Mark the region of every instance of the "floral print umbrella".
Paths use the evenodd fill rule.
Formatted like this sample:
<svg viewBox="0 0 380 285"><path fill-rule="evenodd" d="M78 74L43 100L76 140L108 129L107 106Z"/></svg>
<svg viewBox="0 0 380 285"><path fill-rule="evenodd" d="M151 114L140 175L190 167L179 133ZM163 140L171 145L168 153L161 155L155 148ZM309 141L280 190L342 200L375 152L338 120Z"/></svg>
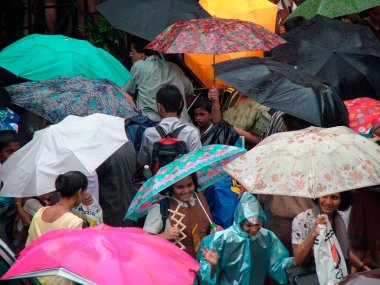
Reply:
<svg viewBox="0 0 380 285"><path fill-rule="evenodd" d="M355 132L360 133L366 133L372 126L376 124L380 124L380 101L370 98L365 97L361 97L353 100L345 100L344 102L348 110L349 114L349 118L350 128L354 130Z"/></svg>
<svg viewBox="0 0 380 285"><path fill-rule="evenodd" d="M66 77L62 76L52 80L32 81L9 86L5 89L10 95L13 103L28 110L37 114L53 123L58 123L69 115L85 116L96 113L101 113L125 118L129 118L140 114L136 108L122 93L123 92L116 84L109 80L105 79L94 80L81 77Z"/></svg>
<svg viewBox="0 0 380 285"><path fill-rule="evenodd" d="M178 22L170 26L156 37L146 48L165 53L189 53L220 54L247 51L267 51L277 46L286 42L285 40L261 26L251 22L234 19L208 18L185 21Z"/></svg>
<svg viewBox="0 0 380 285"><path fill-rule="evenodd" d="M373 142L357 134L347 127L321 128L311 127L298 131L278 133L267 138L254 148L230 163L224 167L227 172L241 183L249 192L257 194L272 194L314 198L348 190L371 186L380 184L380 146Z"/></svg>
<svg viewBox="0 0 380 285"><path fill-rule="evenodd" d="M155 175L145 182L139 190L131 204L125 218L135 220L147 214L151 205L155 202L159 201L163 196L158 194L180 180L193 173L196 172L198 177L198 191L202 190L213 184L219 180L229 175L223 171L223 166L245 152L245 149L232 146L214 144L202 147L198 150L184 155L178 159L160 169Z"/></svg>

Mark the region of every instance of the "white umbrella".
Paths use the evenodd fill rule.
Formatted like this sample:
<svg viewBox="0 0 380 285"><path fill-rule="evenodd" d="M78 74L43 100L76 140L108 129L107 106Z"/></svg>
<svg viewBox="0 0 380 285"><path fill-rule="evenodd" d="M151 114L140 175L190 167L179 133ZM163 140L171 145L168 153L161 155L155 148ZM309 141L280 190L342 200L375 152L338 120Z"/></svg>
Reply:
<svg viewBox="0 0 380 285"><path fill-rule="evenodd" d="M226 165L224 169L244 186L249 192L257 194L272 194L314 198L334 193L380 184L380 146L345 127L323 128L311 127L303 130L276 134L266 139L247 153Z"/></svg>
<svg viewBox="0 0 380 285"><path fill-rule="evenodd" d="M27 197L40 195L54 191L55 189L54 183L57 175L70 171L80 171L86 175L90 175L96 168L125 143L128 141L124 128L124 119L104 114L94 114L86 117L69 116L59 123L42 130L36 132L32 140L27 144L9 157L7 161L0 167L0 178L4 184L0 192L0 196L17 197Z"/></svg>

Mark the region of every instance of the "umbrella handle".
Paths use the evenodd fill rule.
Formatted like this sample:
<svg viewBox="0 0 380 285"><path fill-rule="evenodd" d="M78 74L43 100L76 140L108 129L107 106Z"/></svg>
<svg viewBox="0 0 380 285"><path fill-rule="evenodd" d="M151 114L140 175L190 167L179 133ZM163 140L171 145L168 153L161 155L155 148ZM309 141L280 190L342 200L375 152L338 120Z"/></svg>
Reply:
<svg viewBox="0 0 380 285"><path fill-rule="evenodd" d="M208 214L200 200L197 194L194 192L195 195L199 203L207 218L210 223L210 224L214 224Z"/></svg>

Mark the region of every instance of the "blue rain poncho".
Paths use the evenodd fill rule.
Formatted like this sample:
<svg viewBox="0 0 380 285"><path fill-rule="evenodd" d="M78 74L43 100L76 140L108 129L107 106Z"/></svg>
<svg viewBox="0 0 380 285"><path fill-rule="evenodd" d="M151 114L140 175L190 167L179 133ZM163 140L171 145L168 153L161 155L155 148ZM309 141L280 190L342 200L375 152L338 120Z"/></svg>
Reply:
<svg viewBox="0 0 380 285"><path fill-rule="evenodd" d="M281 284L287 284L286 274L284 269L293 265L293 258L290 258L287 250L274 233L262 227L256 235L252 237L243 231L240 225L243 220L256 216L265 221L266 217L257 199L245 191L234 213L234 225L225 230L220 231L206 237L201 242L200 249L206 246L209 250L215 248L219 256L219 258L216 270L211 278L211 272L212 266L204 259L200 250L198 251L197 258L201 265L199 272L201 284L236 285L263 285L267 275Z"/></svg>

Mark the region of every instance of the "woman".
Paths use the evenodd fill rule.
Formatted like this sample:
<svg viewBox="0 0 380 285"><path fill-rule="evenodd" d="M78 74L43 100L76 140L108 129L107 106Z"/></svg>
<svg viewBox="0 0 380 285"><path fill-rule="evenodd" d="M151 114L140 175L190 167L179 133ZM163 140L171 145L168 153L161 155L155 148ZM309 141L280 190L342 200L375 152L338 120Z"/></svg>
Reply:
<svg viewBox="0 0 380 285"><path fill-rule="evenodd" d="M60 194L60 199L55 205L41 208L37 212L33 217L29 230L29 235L26 244L26 246L42 235L52 230L66 228L83 228L83 220L71 213L71 209L79 205L85 197L86 190L88 182L85 175L78 171L71 171L58 176L55 182L56 189ZM42 285L68 285L73 283L71 281L59 276L55 276L53 277L42 277L38 278Z"/></svg>
<svg viewBox="0 0 380 285"><path fill-rule="evenodd" d="M258 144L261 140L261 135L267 130L271 117L269 113L270 108L264 106L256 102L246 95L241 93L236 90L231 88L227 89L227 92L231 93L220 107L219 100L219 91L213 86L209 91L208 97L213 103L212 111L213 113L213 121L216 123L223 119L233 126L239 135L245 137L245 141L248 149Z"/></svg>
<svg viewBox="0 0 380 285"><path fill-rule="evenodd" d="M313 262L313 251L312 251L315 241L319 234L318 231L318 225L323 225L327 224L326 215L330 224L331 224L340 246L345 260L360 271L369 271L370 269L355 256L350 250L348 236L345 224L339 212L348 209L351 203L351 192L347 192L336 193L320 197L317 201L317 206L301 213L294 218L292 226L292 244L294 259L294 263L297 265Z"/></svg>
<svg viewBox="0 0 380 285"><path fill-rule="evenodd" d="M175 183L167 189L168 193L168 197L160 201L160 203L153 204L149 211L144 224L144 230L152 234L156 234L167 240L173 241L178 246L195 258L201 240L210 233L210 219L211 215L206 201L201 193L194 193L198 186L197 177L196 172ZM162 211L166 206L167 214Z"/></svg>

